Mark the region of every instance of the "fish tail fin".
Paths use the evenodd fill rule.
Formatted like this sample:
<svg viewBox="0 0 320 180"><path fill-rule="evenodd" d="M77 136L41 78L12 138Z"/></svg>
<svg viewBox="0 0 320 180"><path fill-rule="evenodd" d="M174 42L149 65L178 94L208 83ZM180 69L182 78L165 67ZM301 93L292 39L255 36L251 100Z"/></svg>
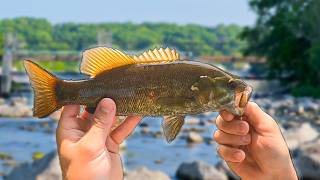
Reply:
<svg viewBox="0 0 320 180"><path fill-rule="evenodd" d="M35 63L29 60L24 60L24 63L25 69L29 77L31 85L33 89L34 93L34 101L33 116L35 117L42 118L47 116L53 112L61 107L58 102L57 100L56 91L56 85L60 80L52 74L45 70Z"/></svg>

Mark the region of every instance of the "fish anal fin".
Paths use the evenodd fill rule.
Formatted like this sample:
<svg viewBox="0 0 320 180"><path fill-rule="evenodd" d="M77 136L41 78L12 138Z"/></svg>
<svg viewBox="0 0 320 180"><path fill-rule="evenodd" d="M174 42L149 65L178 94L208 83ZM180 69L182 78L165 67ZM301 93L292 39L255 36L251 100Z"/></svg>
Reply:
<svg viewBox="0 0 320 180"><path fill-rule="evenodd" d="M171 62L175 61L180 60L180 56L178 52L174 49L167 48L165 49L161 48L159 49L149 50L142 53L141 55L137 56L133 56L134 61L135 59L136 64L155 63L162 63Z"/></svg>
<svg viewBox="0 0 320 180"><path fill-rule="evenodd" d="M90 77L94 77L99 74L100 74L105 71L118 67L135 63L135 61L131 56L127 55L120 51L115 49L104 47L95 47L97 48L92 48L84 51L82 55L82 61L80 67L80 71L85 74L92 76Z"/></svg>
<svg viewBox="0 0 320 180"><path fill-rule="evenodd" d="M182 126L184 123L184 116L165 116L162 122L162 124L163 132L167 142L170 143L174 140L180 131Z"/></svg>

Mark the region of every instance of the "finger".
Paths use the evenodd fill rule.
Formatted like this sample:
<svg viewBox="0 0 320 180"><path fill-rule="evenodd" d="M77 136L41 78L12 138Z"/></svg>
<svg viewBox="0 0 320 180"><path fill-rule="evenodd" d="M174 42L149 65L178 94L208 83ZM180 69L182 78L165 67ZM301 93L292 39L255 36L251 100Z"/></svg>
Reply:
<svg viewBox="0 0 320 180"><path fill-rule="evenodd" d="M233 120L235 116L231 113L225 110L224 110L220 112L220 116L226 121L232 121Z"/></svg>
<svg viewBox="0 0 320 180"><path fill-rule="evenodd" d="M229 162L238 162L236 163L242 162L245 158L245 152L243 150L236 148L228 146L223 145L219 145L217 149L218 154L226 161Z"/></svg>
<svg viewBox="0 0 320 180"><path fill-rule="evenodd" d="M97 107L92 120L93 122L92 126L87 133L83 139L84 142L85 140L88 144L89 143L93 145L91 146L104 147L105 142L109 133L114 120L116 110L116 106L113 100L108 98L104 98L106 99L101 100Z"/></svg>
<svg viewBox="0 0 320 180"><path fill-rule="evenodd" d="M272 117L271 117L263 111L262 110L257 104L253 102L249 102L244 113L245 116L247 117L246 120L257 132L265 132L276 129L278 128L274 128L274 126L278 127L277 126L276 122L274 121ZM271 127L273 128L270 128Z"/></svg>
<svg viewBox="0 0 320 180"><path fill-rule="evenodd" d="M226 133L220 130L218 130L214 133L214 137L215 141L219 144L226 145L238 146L242 145L246 145L250 144L251 140L251 135L249 134L240 136L238 135L234 135Z"/></svg>
<svg viewBox="0 0 320 180"><path fill-rule="evenodd" d="M63 107L56 132L56 137L58 145L62 142L63 139L68 138L68 132L71 130L75 129L79 129L80 127L77 121L77 118L80 111L80 106L76 105L68 105Z"/></svg>
<svg viewBox="0 0 320 180"><path fill-rule="evenodd" d="M80 106L78 105L67 105L63 107L59 122L59 126L60 125L64 127L76 127L77 125L78 124L74 121L78 116L80 112Z"/></svg>
<svg viewBox="0 0 320 180"><path fill-rule="evenodd" d="M237 120L229 121L225 121L221 116L217 116L219 117L216 120L216 124L217 128L224 132L229 134L240 135L246 135L249 131L249 124L245 121Z"/></svg>
<svg viewBox="0 0 320 180"><path fill-rule="evenodd" d="M125 121L118 127L114 130L113 131L111 134L112 139L118 144L121 144L132 132L139 123L140 122L142 118L139 116L128 116Z"/></svg>

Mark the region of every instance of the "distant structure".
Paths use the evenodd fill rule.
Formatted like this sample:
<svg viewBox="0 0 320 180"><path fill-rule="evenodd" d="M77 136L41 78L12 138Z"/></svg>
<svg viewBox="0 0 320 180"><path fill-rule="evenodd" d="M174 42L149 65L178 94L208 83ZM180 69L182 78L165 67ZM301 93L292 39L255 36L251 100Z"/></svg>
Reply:
<svg viewBox="0 0 320 180"><path fill-rule="evenodd" d="M19 43L16 37L12 33L8 33L5 35L5 39L4 52L5 52L3 56L2 63L2 67L1 86L1 96L8 96L10 93L11 89L11 85L12 77L11 78L12 64L13 58L16 51Z"/></svg>
<svg viewBox="0 0 320 180"><path fill-rule="evenodd" d="M108 31L100 30L97 32L97 45L99 46L112 47L112 32Z"/></svg>

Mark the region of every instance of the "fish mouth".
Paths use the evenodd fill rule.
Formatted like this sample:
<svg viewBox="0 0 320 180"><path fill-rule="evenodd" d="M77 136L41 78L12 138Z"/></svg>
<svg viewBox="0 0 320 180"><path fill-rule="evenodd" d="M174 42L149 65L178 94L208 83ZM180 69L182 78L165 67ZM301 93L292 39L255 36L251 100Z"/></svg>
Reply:
<svg viewBox="0 0 320 180"><path fill-rule="evenodd" d="M236 92L235 95L235 106L240 112L240 114L243 114L244 113L244 109L249 101L252 93L252 88L251 86L247 86L244 90L245 91L240 92Z"/></svg>

